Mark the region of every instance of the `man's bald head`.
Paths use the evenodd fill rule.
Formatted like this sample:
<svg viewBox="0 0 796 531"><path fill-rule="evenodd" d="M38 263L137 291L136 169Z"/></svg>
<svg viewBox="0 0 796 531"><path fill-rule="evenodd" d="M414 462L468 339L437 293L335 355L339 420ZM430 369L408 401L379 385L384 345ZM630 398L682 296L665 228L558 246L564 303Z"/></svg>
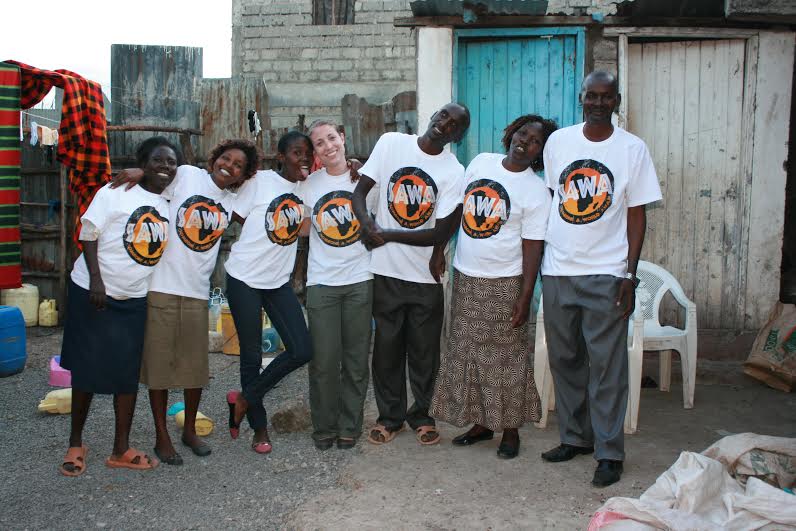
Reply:
<svg viewBox="0 0 796 531"><path fill-rule="evenodd" d="M606 71L598 70L592 72L585 77L581 89L582 93L584 93L594 84L608 85L613 89L616 94L618 94L618 81L615 75Z"/></svg>

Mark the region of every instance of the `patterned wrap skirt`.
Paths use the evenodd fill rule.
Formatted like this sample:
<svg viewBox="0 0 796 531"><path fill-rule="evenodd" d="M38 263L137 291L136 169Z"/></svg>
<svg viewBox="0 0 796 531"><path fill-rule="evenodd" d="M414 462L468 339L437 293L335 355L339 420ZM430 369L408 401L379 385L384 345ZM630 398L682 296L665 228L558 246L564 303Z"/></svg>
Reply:
<svg viewBox="0 0 796 531"><path fill-rule="evenodd" d="M476 423L497 432L507 428L518 428L528 422L537 422L540 417L540 399L535 385L532 363L529 359L528 323L518 328L511 328L511 317L513 306L520 292L522 276L491 279L471 277L454 270L453 290L451 304L452 326L442 353L440 369L436 381L430 413L433 418L461 427Z"/></svg>

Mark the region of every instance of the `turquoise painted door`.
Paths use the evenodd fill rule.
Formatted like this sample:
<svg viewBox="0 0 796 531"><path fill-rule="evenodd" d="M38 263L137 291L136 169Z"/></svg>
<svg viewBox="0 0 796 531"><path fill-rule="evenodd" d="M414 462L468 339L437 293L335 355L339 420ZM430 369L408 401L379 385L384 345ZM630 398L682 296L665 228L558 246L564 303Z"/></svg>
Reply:
<svg viewBox="0 0 796 531"><path fill-rule="evenodd" d="M460 161L466 165L480 152L504 152L501 141L504 128L517 117L524 114L538 114L556 121L559 126L569 126L582 120L582 110L578 100L578 93L583 76L584 32L583 28L532 28L527 29L461 30L456 32L455 63L457 70L454 91L456 100L467 105L471 112L471 125L462 142L457 146L456 153Z"/></svg>

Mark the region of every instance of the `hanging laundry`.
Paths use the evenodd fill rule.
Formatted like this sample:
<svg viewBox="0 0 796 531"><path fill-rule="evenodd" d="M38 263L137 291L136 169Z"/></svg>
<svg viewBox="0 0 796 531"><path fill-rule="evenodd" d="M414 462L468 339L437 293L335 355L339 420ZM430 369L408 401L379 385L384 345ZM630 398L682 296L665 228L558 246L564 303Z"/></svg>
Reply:
<svg viewBox="0 0 796 531"><path fill-rule="evenodd" d="M248 117L249 129L255 139L259 134L261 130L261 126L259 118L257 112L254 110L248 110Z"/></svg>
<svg viewBox="0 0 796 531"><path fill-rule="evenodd" d="M57 145L58 139L58 131L45 126L39 126L37 127L39 139L42 146L52 146Z"/></svg>
<svg viewBox="0 0 796 531"><path fill-rule="evenodd" d="M16 61L5 61L20 68L21 84L20 105L24 110L40 102L54 85L63 89L62 117L58 132L57 159L68 168L69 186L76 198L77 206L74 240L80 246L77 237L80 231L80 219L97 190L110 179L111 167L107 142L107 126L101 87L97 82L88 80L73 72L61 69L53 71L39 69Z"/></svg>
<svg viewBox="0 0 796 531"><path fill-rule="evenodd" d="M38 126L37 122L33 121L31 121L30 128L30 144L31 146L35 146L38 142Z"/></svg>

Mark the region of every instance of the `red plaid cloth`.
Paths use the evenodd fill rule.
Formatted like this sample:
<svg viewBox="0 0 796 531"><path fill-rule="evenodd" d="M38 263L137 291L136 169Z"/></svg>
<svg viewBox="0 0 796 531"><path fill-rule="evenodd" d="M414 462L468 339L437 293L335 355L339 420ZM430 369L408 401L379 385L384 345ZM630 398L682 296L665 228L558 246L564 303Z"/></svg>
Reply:
<svg viewBox="0 0 796 531"><path fill-rule="evenodd" d="M78 210L74 238L76 243L80 228L80 219L90 203L97 189L110 180L111 166L107 141L106 118L101 87L99 83L88 80L73 72L61 69L53 71L39 69L16 61L5 61L19 66L21 73L21 109L27 109L41 101L53 86L63 89L63 101L57 153L58 160L69 168L69 186L76 198Z"/></svg>

